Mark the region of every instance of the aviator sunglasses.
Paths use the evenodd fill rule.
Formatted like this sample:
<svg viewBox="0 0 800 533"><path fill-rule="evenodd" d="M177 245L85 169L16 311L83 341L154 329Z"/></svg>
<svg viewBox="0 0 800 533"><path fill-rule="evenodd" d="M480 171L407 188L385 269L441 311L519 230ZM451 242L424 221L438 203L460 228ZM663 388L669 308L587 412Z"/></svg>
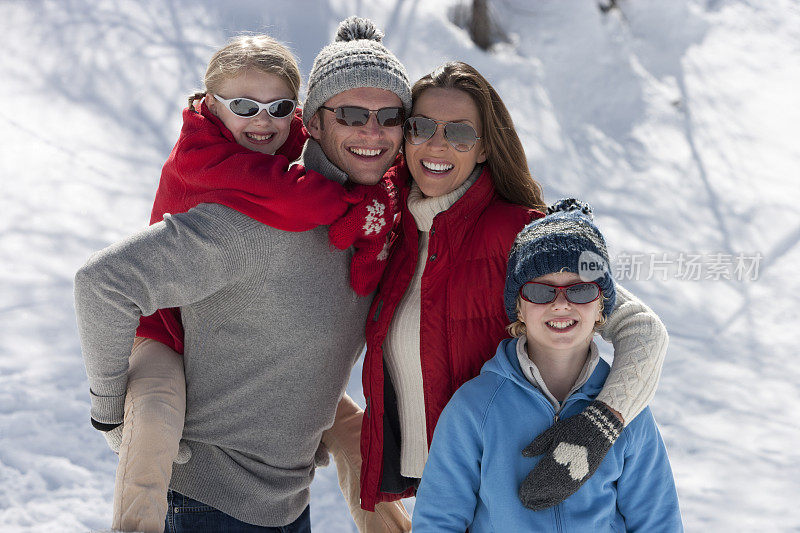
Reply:
<svg viewBox="0 0 800 533"><path fill-rule="evenodd" d="M333 108L325 106L319 108L334 112L337 123L347 126L360 127L366 125L369 120L370 115L374 113L377 121L380 126L387 127L394 127L402 125L406 113L402 107L388 107L375 110L368 109L356 106L344 106Z"/></svg>
<svg viewBox="0 0 800 533"><path fill-rule="evenodd" d="M460 152L469 152L481 138L477 136L476 130L470 125L466 123L437 121L426 117L417 116L406 119L404 127L404 137L407 142L414 145L419 145L424 143L434 136L439 125L443 125L444 137L454 149Z"/></svg>
<svg viewBox="0 0 800 533"><path fill-rule="evenodd" d="M559 291L563 291L565 296L568 301L574 304L585 304L597 300L602 292L598 284L594 282L581 282L565 286L557 286L536 282L526 282L520 289L519 294L524 300L534 304L549 304L555 300Z"/></svg>
<svg viewBox="0 0 800 533"><path fill-rule="evenodd" d="M248 98L241 98L225 99L214 93L214 98L226 106L231 112L240 117L247 118L252 118L258 115L264 108L270 117L277 119L285 118L291 115L295 110L297 103L291 99L281 99L266 103L262 103Z"/></svg>

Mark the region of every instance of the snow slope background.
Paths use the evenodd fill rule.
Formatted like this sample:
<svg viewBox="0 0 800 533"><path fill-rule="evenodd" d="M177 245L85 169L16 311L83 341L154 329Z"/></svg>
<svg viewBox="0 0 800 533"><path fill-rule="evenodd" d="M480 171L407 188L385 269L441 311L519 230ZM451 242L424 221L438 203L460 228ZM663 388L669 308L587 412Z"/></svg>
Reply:
<svg viewBox="0 0 800 533"><path fill-rule="evenodd" d="M494 16L510 39L489 54L479 50L449 18L456 0L210 1L6 1L0 2L0 72L5 94L0 114L0 531L85 531L109 526L115 457L88 423L89 400L72 305L72 276L90 253L146 225L161 166L176 139L186 95L199 85L211 52L238 31L267 32L291 44L306 75L318 50L330 40L338 21L353 13L372 18L386 31L385 43L400 57L414 80L446 60L459 59L474 65L493 83L509 107L525 145L530 166L551 201L570 194L590 201L611 245L623 282L659 313L671 333L671 344L653 409L670 453L688 531L800 531L800 447L800 365L796 362L800 317L800 216L800 6L791 0L619 0L621 9L602 14L593 1L494 0ZM332 468L318 470L312 489L312 522L316 532L354 532ZM759 257L758 269L737 277L730 264L737 257ZM363 405L359 365L354 369L348 391ZM699 256L701 271L687 270L681 260Z"/></svg>

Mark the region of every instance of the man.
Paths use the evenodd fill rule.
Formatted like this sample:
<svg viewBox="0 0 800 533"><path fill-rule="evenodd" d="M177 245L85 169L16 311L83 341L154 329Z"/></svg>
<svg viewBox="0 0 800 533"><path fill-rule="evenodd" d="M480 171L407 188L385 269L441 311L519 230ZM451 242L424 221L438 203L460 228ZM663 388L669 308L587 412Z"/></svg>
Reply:
<svg viewBox="0 0 800 533"><path fill-rule="evenodd" d="M309 79L308 93L303 109L304 122L312 138L318 142L330 165L356 183L376 184L394 161L401 148L403 116L392 111L399 110L410 113L411 101L410 88L404 68L380 42L381 34L374 34L378 39L360 39L353 41L338 40L324 48L316 57ZM363 20L352 17L341 24L357 26ZM312 148L316 143L310 142Z"/></svg>
<svg viewBox="0 0 800 533"><path fill-rule="evenodd" d="M220 529L238 527L267 532L278 526L288 531L309 531L308 504L314 457L324 430L330 426L354 362L364 345L364 323L371 298L357 296L347 284L352 252L330 250L326 227L295 234L271 228L219 204L201 204L94 255L76 276L75 287L78 323L92 394L92 414L100 413L104 423L120 423L119 396L124 395L129 341L139 316L164 307L181 306L185 331L186 414L183 436L192 454L189 462L173 465L167 525L170 531L189 531L198 526L190 516L204 515ZM331 179L364 184L378 183L401 147L403 115L410 110L410 88L404 68L379 42L381 35L368 20L351 18L340 25L338 40L321 51L310 78L305 120L312 137L304 152L304 164ZM355 488L355 505L349 490L350 510L358 509L358 443L359 411L347 397L339 406L337 425L325 434L338 464L343 487ZM401 512L397 519L375 513L360 520L359 529L383 524L380 530L409 529L408 517ZM221 292L226 302L237 300L236 308L222 308ZM362 125L351 119L369 109ZM354 443L355 453L341 451ZM366 223L387 224L384 219Z"/></svg>
<svg viewBox="0 0 800 533"><path fill-rule="evenodd" d="M411 108L410 85L403 65L380 42L382 35L368 20L351 17L340 24L336 41L323 49L315 59L309 79L307 97L303 107L304 122L311 136L302 155L305 166L328 177L363 184L376 184L394 162L400 150L403 139L402 124ZM334 426L323 434L323 443L327 445L335 460L340 487L348 503L352 515L360 531L411 531L411 524L400 501L377 504L374 514L360 507L360 435L363 412L346 394L338 406ZM347 36L372 36L372 38L347 39ZM393 113L395 109L403 109L402 117Z"/></svg>

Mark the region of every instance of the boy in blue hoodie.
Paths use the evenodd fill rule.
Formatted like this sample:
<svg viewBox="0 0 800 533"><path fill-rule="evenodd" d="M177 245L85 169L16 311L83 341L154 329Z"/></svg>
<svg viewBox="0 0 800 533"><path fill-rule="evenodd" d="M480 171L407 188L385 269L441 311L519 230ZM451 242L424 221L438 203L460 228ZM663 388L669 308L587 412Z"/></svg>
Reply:
<svg viewBox="0 0 800 533"><path fill-rule="evenodd" d="M551 206L546 217L532 222L520 232L510 253L504 298L512 337L501 342L494 357L484 365L479 376L463 385L448 403L437 425L418 492L413 517L413 532L469 532L578 531L627 531L674 532L683 530L675 485L663 442L649 408L640 413L617 439L622 426L605 405L595 400L608 375L609 365L600 359L592 336L614 307L615 291L604 238L592 222L590 206L570 198ZM554 452L555 460L566 467L573 480L589 478L578 491L555 507L537 511L525 507L528 495L520 486L550 442L547 430L556 419L582 415L587 434L598 435L614 444L595 472L589 470L591 446L563 441Z"/></svg>

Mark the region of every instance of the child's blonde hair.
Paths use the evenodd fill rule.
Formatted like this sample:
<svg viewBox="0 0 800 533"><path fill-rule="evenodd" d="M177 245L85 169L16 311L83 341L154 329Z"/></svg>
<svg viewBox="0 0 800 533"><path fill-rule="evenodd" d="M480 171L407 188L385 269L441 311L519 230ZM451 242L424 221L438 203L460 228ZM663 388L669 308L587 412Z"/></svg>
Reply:
<svg viewBox="0 0 800 533"><path fill-rule="evenodd" d="M238 75L245 70L254 69L270 74L276 75L283 79L292 93L292 99L298 100L301 81L300 71L296 59L287 47L273 38L266 35L240 35L231 39L228 44L217 51L210 60L204 78L205 91L196 92L188 98L189 107L192 108L194 101L202 98L208 93L217 93L224 81Z"/></svg>
<svg viewBox="0 0 800 533"><path fill-rule="evenodd" d="M517 319L506 327L507 332L513 337L518 337L526 335L526 328L524 323L518 318L522 316L521 303L521 297L517 295L516 304L516 311ZM603 313L606 298L601 294L599 300L601 319L595 322L594 331L596 332L603 327L606 322L606 317Z"/></svg>

